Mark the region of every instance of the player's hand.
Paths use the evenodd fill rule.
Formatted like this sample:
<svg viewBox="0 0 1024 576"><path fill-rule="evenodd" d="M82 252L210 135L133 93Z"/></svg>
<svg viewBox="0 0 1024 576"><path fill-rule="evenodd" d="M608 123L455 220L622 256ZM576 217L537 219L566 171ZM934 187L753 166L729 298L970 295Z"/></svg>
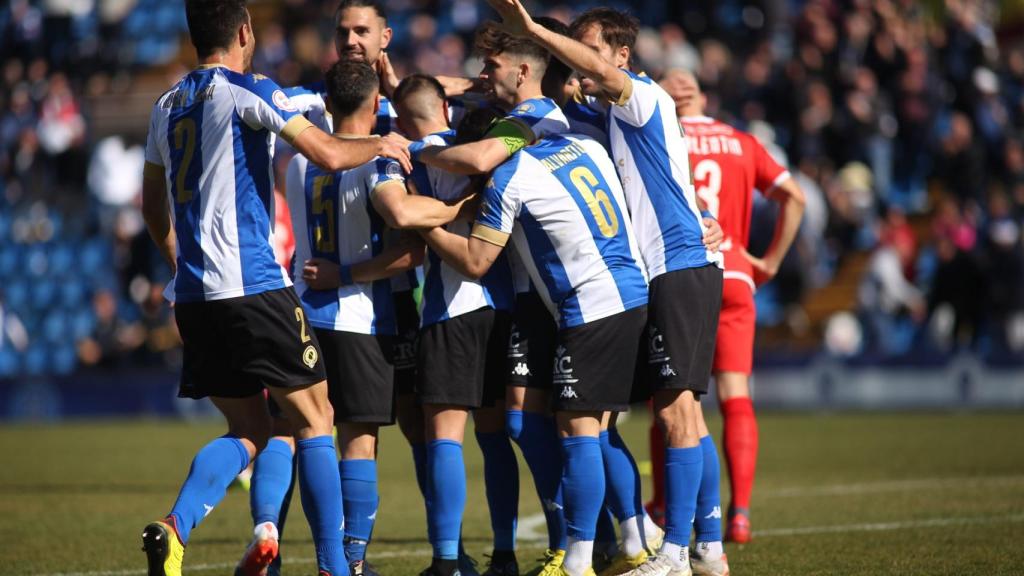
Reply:
<svg viewBox="0 0 1024 576"><path fill-rule="evenodd" d="M705 217L702 220L704 225L707 229L702 238L703 242L707 249L713 252L718 252L720 246L724 238L724 234L720 225L716 219Z"/></svg>
<svg viewBox="0 0 1024 576"><path fill-rule="evenodd" d="M498 25L503 31L514 36L529 36L531 27L536 25L529 13L519 0L487 0L489 5L497 11L502 18L502 22Z"/></svg>
<svg viewBox="0 0 1024 576"><path fill-rule="evenodd" d="M461 220L471 222L476 218L479 210L481 199L480 195L476 193L470 193L463 197L458 201L459 205L459 211L456 220Z"/></svg>
<svg viewBox="0 0 1024 576"><path fill-rule="evenodd" d="M399 162L406 173L412 173L412 166L410 154L408 148L411 142L399 134L393 132L381 138L380 139L380 149L377 154L380 156L394 159Z"/></svg>
<svg viewBox="0 0 1024 576"><path fill-rule="evenodd" d="M313 258L304 262L302 274L302 278L310 288L317 290L335 289L340 286L340 268L337 264L321 258Z"/></svg>
<svg viewBox="0 0 1024 576"><path fill-rule="evenodd" d="M779 264L762 258L751 255L745 248L741 248L741 253L746 260L751 264L755 286L759 286L773 279L778 271Z"/></svg>
<svg viewBox="0 0 1024 576"><path fill-rule="evenodd" d="M380 90L389 98L391 98L400 81L391 63L388 55L386 51L381 51L376 67L380 82Z"/></svg>

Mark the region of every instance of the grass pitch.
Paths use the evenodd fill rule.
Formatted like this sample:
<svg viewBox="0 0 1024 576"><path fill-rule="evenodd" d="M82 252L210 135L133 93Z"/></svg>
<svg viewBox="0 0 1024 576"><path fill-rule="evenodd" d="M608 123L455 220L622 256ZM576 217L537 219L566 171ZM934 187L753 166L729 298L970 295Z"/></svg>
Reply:
<svg viewBox="0 0 1024 576"><path fill-rule="evenodd" d="M838 574L1023 574L1024 566L1024 418L1019 414L762 415L761 420L761 455L753 505L755 541L745 546L726 545L733 574ZM223 430L220 425L143 421L62 424L57 426L0 426L0 575L126 576L146 574L139 536L142 526L169 510L195 450ZM429 562L423 507L416 487L409 450L395 427L385 431L381 444L381 506L369 558L385 576L414 575ZM234 489L194 533L186 554L186 574L229 574L251 535L247 493ZM481 460L474 440L467 439L466 462L469 481L464 536L468 550L480 560L490 548L490 532L483 490ZM524 574L543 550L543 523L533 520L540 511L526 467L521 462L520 561ZM282 546L286 574L313 574L311 537L296 493ZM646 460L647 417L639 411L621 427L638 460Z"/></svg>

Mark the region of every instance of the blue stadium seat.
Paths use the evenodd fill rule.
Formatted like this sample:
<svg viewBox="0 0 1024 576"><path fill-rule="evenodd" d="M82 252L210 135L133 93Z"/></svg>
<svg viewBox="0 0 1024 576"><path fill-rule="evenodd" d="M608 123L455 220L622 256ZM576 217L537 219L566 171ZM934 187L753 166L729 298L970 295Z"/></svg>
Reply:
<svg viewBox="0 0 1024 576"><path fill-rule="evenodd" d="M77 364L77 355L75 347L72 343L66 342L62 345L55 347L52 362L52 367L53 373L60 375L67 375L73 372Z"/></svg>
<svg viewBox="0 0 1024 576"><path fill-rule="evenodd" d="M95 318L91 307L85 306L73 315L71 322L70 331L72 338L77 341L90 335L95 325Z"/></svg>
<svg viewBox="0 0 1024 576"><path fill-rule="evenodd" d="M20 312L26 308L30 297L29 283L21 278L15 278L3 287L5 303L9 308Z"/></svg>
<svg viewBox="0 0 1024 576"><path fill-rule="evenodd" d="M46 278L40 278L33 284L31 294L31 305L33 309L44 312L48 310L56 301L59 290L57 281Z"/></svg>
<svg viewBox="0 0 1024 576"><path fill-rule="evenodd" d="M68 336L70 323L70 319L65 311L59 310L54 310L45 316L42 333L43 337L51 344L58 345L68 340Z"/></svg>
<svg viewBox="0 0 1024 576"><path fill-rule="evenodd" d="M23 372L30 376L38 376L48 374L50 369L51 355L48 345L38 344L32 344L23 358L24 363Z"/></svg>
<svg viewBox="0 0 1024 576"><path fill-rule="evenodd" d="M0 378L5 378L13 376L19 373L21 363L19 354L9 346L0 347Z"/></svg>

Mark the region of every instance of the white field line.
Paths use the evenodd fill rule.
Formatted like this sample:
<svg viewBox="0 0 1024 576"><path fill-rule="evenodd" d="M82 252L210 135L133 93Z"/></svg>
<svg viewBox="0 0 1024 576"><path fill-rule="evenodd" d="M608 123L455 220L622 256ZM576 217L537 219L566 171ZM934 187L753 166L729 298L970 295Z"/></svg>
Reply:
<svg viewBox="0 0 1024 576"><path fill-rule="evenodd" d="M784 498L807 496L837 496L912 491L927 489L947 489L968 486L1015 486L1024 484L1024 476L997 476L989 477L931 478L785 488L771 491L759 491L758 496ZM883 531L969 524L1014 523L1024 521L1024 514L1009 516L942 518L933 519L891 522L767 529L754 531L757 537L781 537L797 535ZM519 519L517 538L521 541L535 543L546 539L544 515L539 513ZM51 573L35 576L145 576L146 570L140 569ZM428 547L420 549L401 551L382 551L373 553L371 558L429 557L431 552ZM235 567L235 563L212 563L187 566L190 572L199 572L229 569ZM301 558L289 557L284 560L286 564L314 562L312 558Z"/></svg>
<svg viewBox="0 0 1024 576"><path fill-rule="evenodd" d="M955 489L969 487L991 487L1024 485L1024 476L1012 476L966 477L909 479L903 480L870 482L799 487L790 487L773 490L758 490L757 497L780 498L815 496L839 496L913 491L933 489Z"/></svg>
<svg viewBox="0 0 1024 576"><path fill-rule="evenodd" d="M959 525L974 525L1024 522L1024 514L983 517L955 517L887 522L766 529L754 531L756 538L762 538L862 532L871 532L940 527ZM74 572L39 574L35 576L145 576L146 569L131 569L127 570ZM373 552L370 559L428 557L432 554L429 548L422 547L411 550ZM234 567L236 563L209 563L187 566L189 573L229 569ZM284 564L312 563L314 558L301 558L289 557L284 560ZM523 520L533 520L533 515Z"/></svg>

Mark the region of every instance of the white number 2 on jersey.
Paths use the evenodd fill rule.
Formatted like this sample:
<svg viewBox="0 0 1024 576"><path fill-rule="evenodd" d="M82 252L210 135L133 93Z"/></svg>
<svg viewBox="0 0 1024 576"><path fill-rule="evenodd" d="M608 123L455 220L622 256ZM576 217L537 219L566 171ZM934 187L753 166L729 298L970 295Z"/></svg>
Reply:
<svg viewBox="0 0 1024 576"><path fill-rule="evenodd" d="M707 209L717 218L719 214L719 194L721 189L722 179L722 172L720 166L715 160L709 159L703 159L695 165L693 172L693 176L696 187L696 195L707 205Z"/></svg>

